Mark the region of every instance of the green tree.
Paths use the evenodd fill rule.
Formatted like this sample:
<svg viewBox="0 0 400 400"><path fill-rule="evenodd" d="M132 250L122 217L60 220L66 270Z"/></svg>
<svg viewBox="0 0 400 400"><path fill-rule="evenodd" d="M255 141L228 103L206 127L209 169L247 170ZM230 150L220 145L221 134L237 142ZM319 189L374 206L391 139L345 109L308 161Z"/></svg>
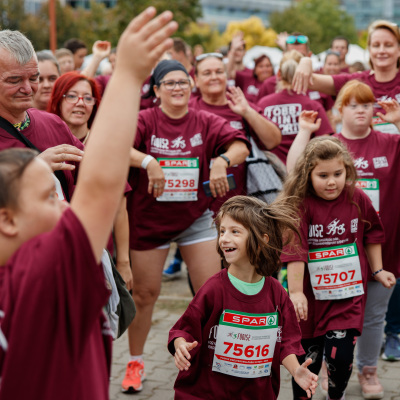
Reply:
<svg viewBox="0 0 400 400"><path fill-rule="evenodd" d="M24 4L24 0L0 0L0 29L20 30L20 22L24 19L25 15Z"/></svg>
<svg viewBox="0 0 400 400"><path fill-rule="evenodd" d="M358 43L357 34L353 17L340 8L340 4L338 0L300 0L288 8L281 12L275 12L270 15L270 26L277 32L291 32L298 31L308 36L310 39L311 50L315 53L321 52L329 48L332 39L336 36L345 36L352 43Z"/></svg>

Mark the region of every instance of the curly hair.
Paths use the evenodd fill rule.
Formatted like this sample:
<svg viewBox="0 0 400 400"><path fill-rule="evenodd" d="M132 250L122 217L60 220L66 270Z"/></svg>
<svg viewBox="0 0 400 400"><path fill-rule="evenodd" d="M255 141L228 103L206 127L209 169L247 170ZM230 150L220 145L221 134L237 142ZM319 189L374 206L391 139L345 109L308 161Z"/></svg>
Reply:
<svg viewBox="0 0 400 400"><path fill-rule="evenodd" d="M222 218L228 216L245 227L248 230L247 253L250 263L254 266L257 273L263 276L270 276L279 270L281 266L280 256L282 252L283 247L289 243L295 234L300 238L298 229L299 221L295 208L288 203L285 199L278 200L270 204L256 198L247 196L234 196L226 201L221 207L215 219L219 236ZM217 251L223 258L223 252L217 243ZM269 239L265 241L265 234Z"/></svg>

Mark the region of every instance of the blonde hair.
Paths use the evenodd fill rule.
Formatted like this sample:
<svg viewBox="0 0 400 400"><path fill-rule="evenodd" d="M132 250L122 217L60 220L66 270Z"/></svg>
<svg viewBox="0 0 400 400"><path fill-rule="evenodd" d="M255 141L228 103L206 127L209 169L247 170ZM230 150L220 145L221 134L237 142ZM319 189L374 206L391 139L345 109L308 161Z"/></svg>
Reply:
<svg viewBox="0 0 400 400"><path fill-rule="evenodd" d="M331 137L321 136L313 139L308 143L303 153L298 159L294 168L287 176L282 192L280 196L288 199L288 201L298 209L300 204L307 197L315 194L311 179L311 173L319 162L338 158L343 161L345 167L347 184L349 188L350 200L352 199L357 178L357 174L353 160L345 144L338 139Z"/></svg>
<svg viewBox="0 0 400 400"><path fill-rule="evenodd" d="M301 240L298 230L299 221L296 209L284 199L277 200L270 204L256 198L248 196L234 196L226 201L221 207L215 220L219 236L221 222L224 216L228 216L245 227L248 231L248 237L246 247L247 253L250 263L254 266L257 273L263 276L271 276L274 272L278 271L281 265L280 257L283 247L290 242L294 234ZM217 242L217 251L223 257L224 255ZM268 235L269 240L265 241L264 234Z"/></svg>
<svg viewBox="0 0 400 400"><path fill-rule="evenodd" d="M368 31L367 44L369 48L371 44L371 37L373 33L377 30L382 29L387 30L392 33L395 37L399 46L400 46L400 31L398 25L392 22L384 20L377 20L370 24ZM374 69L374 67L370 57L369 63L372 69ZM397 61L397 67L400 67L400 56Z"/></svg>
<svg viewBox="0 0 400 400"><path fill-rule="evenodd" d="M291 89L293 78L297 67L300 61L303 56L299 51L295 50L290 50L284 54L281 60L279 70L279 74L280 78L277 84L277 92L281 91L284 89Z"/></svg>
<svg viewBox="0 0 400 400"><path fill-rule="evenodd" d="M375 103L376 100L372 90L368 85L358 80L350 80L343 86L338 94L335 106L339 111L342 111L343 107L349 105L351 100L354 98L357 103L360 104Z"/></svg>

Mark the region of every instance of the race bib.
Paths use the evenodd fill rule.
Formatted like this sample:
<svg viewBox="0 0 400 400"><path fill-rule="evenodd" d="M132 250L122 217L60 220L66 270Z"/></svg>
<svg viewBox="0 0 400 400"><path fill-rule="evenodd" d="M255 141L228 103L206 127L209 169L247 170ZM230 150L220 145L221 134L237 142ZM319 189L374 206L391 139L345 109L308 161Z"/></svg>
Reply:
<svg viewBox="0 0 400 400"><path fill-rule="evenodd" d="M367 194L371 201L375 210L379 215L379 180L377 179L359 179L356 183L356 187L361 189Z"/></svg>
<svg viewBox="0 0 400 400"><path fill-rule="evenodd" d="M335 300L358 296L364 294L360 263L356 243L343 246L339 246L309 251L308 258L308 266L313 292L316 300Z"/></svg>
<svg viewBox="0 0 400 400"><path fill-rule="evenodd" d="M278 313L260 314L253 314L240 312L229 310L225 310L221 315L219 323L212 368L213 371L237 377L246 378L255 378L267 376L271 375L271 368L278 332Z"/></svg>
<svg viewBox="0 0 400 400"><path fill-rule="evenodd" d="M394 134L398 134L400 133L398 129L395 124L387 122L378 116L374 116L372 121L373 129L381 132Z"/></svg>
<svg viewBox="0 0 400 400"><path fill-rule="evenodd" d="M199 158L158 158L157 160L164 173L165 179L165 186L163 195L157 198L157 201L197 201L199 178Z"/></svg>

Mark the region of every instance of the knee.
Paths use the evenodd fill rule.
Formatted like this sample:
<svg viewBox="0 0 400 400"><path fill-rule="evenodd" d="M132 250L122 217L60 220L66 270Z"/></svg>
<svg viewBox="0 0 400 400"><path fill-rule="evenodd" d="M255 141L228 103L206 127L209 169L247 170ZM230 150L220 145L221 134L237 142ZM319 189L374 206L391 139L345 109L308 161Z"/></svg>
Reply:
<svg viewBox="0 0 400 400"><path fill-rule="evenodd" d="M134 288L132 292L132 296L134 300L136 306L140 308L141 307L153 306L155 303L158 297L160 292L160 288L142 287L138 288Z"/></svg>

